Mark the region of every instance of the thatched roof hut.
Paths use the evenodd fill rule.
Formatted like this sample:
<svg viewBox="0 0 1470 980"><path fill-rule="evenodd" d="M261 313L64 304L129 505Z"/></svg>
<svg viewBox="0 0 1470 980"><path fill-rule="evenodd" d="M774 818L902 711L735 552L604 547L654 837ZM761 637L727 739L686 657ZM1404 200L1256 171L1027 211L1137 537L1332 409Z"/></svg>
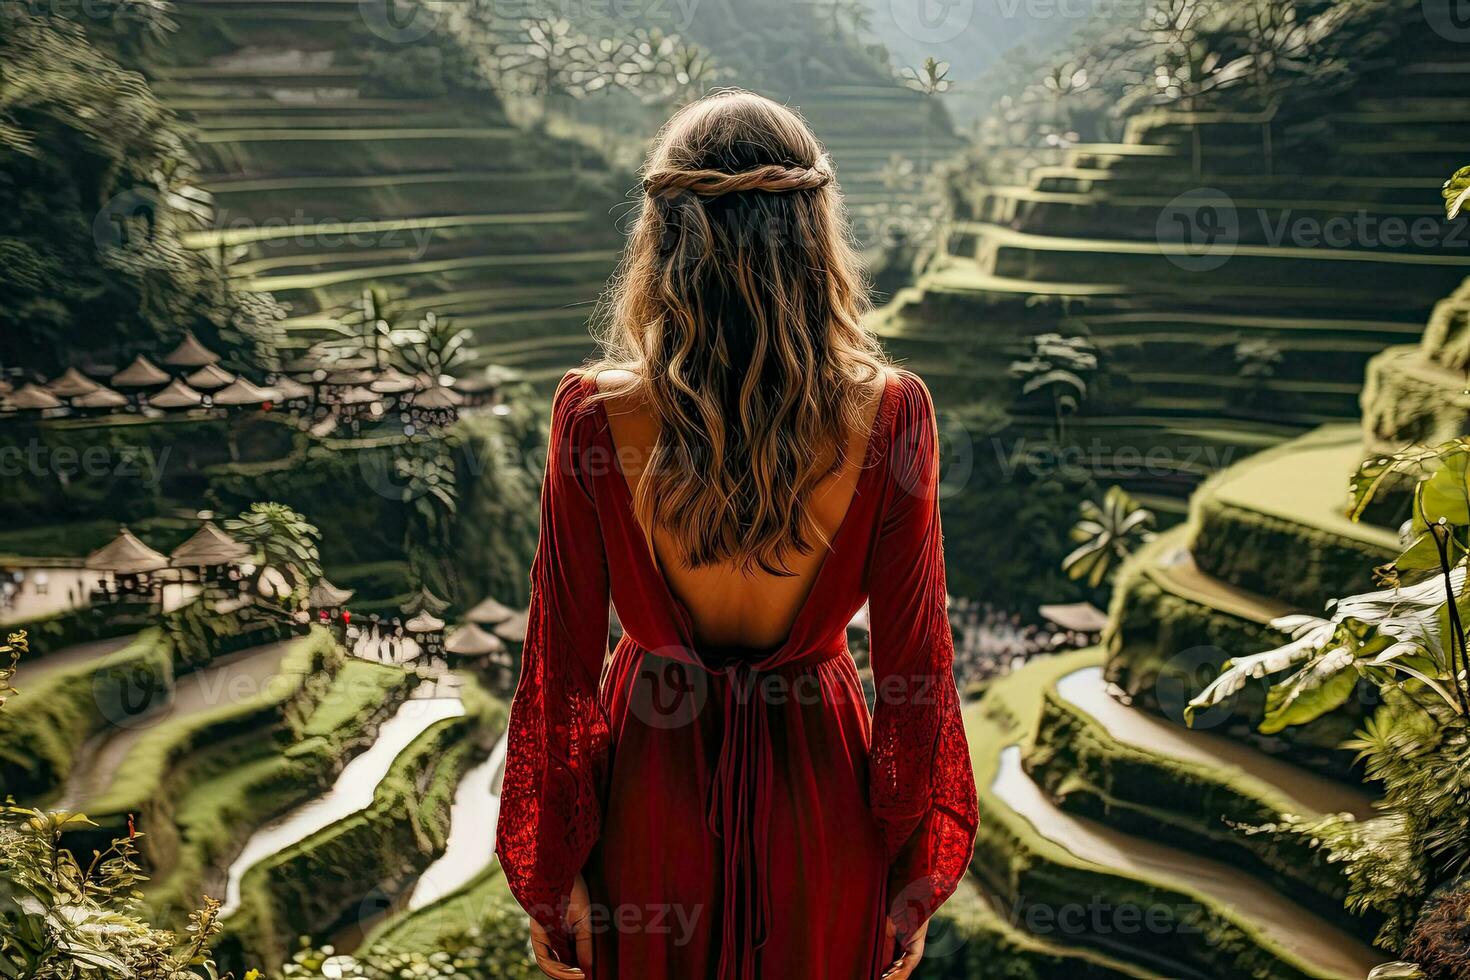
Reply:
<svg viewBox="0 0 1470 980"><path fill-rule="evenodd" d="M220 356L207 348L190 332L186 332L184 339L175 349L163 358L163 363L176 368L195 369L215 364L220 360Z"/></svg>
<svg viewBox="0 0 1470 980"><path fill-rule="evenodd" d="M205 521L197 532L172 552L169 563L176 568L195 568L218 567L244 561L251 556L251 549L222 530L211 521Z"/></svg>
<svg viewBox="0 0 1470 980"><path fill-rule="evenodd" d="M150 388L170 384L171 376L142 355L138 355L130 365L112 376L111 383L114 388Z"/></svg>
<svg viewBox="0 0 1470 980"><path fill-rule="evenodd" d="M85 562L85 568L122 574L137 574L157 571L167 567L170 562L164 555L147 546L124 526L120 528L118 538L89 555Z"/></svg>

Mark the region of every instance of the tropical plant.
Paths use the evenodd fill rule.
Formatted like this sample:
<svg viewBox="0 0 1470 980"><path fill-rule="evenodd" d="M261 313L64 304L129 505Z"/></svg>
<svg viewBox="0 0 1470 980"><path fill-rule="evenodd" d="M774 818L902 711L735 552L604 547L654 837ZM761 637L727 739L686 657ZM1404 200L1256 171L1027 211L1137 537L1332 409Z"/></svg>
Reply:
<svg viewBox="0 0 1470 980"><path fill-rule="evenodd" d="M551 98L563 94L578 96L585 94L576 82L582 75L580 67L595 61L594 41L575 29L570 21L563 17L547 15L521 21L522 38L518 43L505 46L499 54L499 72L511 88L538 99L541 107L541 118L544 123L549 111Z"/></svg>
<svg viewBox="0 0 1470 980"><path fill-rule="evenodd" d="M1258 380L1265 380L1274 376L1284 357L1278 345L1268 339L1258 338L1239 342L1236 346L1234 352L1238 375L1242 378Z"/></svg>
<svg viewBox="0 0 1470 980"><path fill-rule="evenodd" d="M359 321L359 338L363 349L371 352L376 370L381 372L384 366L385 351L390 353L394 347L390 319L393 315L393 303L384 290L370 287L364 288L358 303Z"/></svg>
<svg viewBox="0 0 1470 980"><path fill-rule="evenodd" d="M9 634L6 644L0 645L0 708L3 708L8 698L19 692L10 684L16 674L20 657L29 651L27 632L22 631Z"/></svg>
<svg viewBox="0 0 1470 980"><path fill-rule="evenodd" d="M208 947L219 931L218 902L209 899L189 916L186 938L154 927L143 917L137 885L145 879L137 860L136 834L121 838L83 867L61 843L64 832L94 825L81 814L6 806L0 809L0 976L41 980L195 980L219 977Z"/></svg>
<svg viewBox="0 0 1470 980"><path fill-rule="evenodd" d="M1052 400L1056 439L1060 442L1063 436L1063 418L1065 413L1074 412L1085 398L1088 390L1087 376L1097 368L1098 361L1093 345L1086 338L1049 333L1035 336L1032 340L1030 358L1011 363L1010 375L1022 381L1021 393L1023 397L1039 392L1047 392Z"/></svg>
<svg viewBox="0 0 1470 980"><path fill-rule="evenodd" d="M1153 537L1154 513L1138 505L1137 501L1119 486L1114 485L1107 490L1102 501L1085 500L1080 503L1081 518L1071 531L1072 540L1080 545L1063 559L1062 567L1073 580L1085 580L1092 589L1101 586L1134 551Z"/></svg>
<svg viewBox="0 0 1470 980"><path fill-rule="evenodd" d="M920 67L905 66L900 73L900 77L909 88L930 96L944 93L952 89L953 83L948 75L950 67L949 62L941 62L931 56L926 58Z"/></svg>
<svg viewBox="0 0 1470 980"><path fill-rule="evenodd" d="M1467 200L1470 200L1470 165L1459 169L1446 181L1442 188L1442 195L1445 202L1446 213L1449 220L1453 220L1459 215Z"/></svg>
<svg viewBox="0 0 1470 980"><path fill-rule="evenodd" d="M405 366L413 372L427 374L436 381L467 359L472 336L469 331L455 328L451 320L431 311L425 314L413 328L395 329L390 334L392 346Z"/></svg>
<svg viewBox="0 0 1470 980"><path fill-rule="evenodd" d="M1414 477L1413 516L1402 531L1404 549L1394 561L1375 570L1385 589L1333 601L1327 617L1289 616L1272 623L1291 638L1278 648L1226 662L1222 674L1189 703L1185 717L1226 700L1255 678L1272 678L1260 727L1266 734L1310 722L1346 704L1362 679L1375 686L1382 703L1351 743L1368 777L1383 784L1382 817L1361 824L1336 816L1308 821L1288 817L1279 825L1327 849L1331 861L1344 865L1350 882L1348 907L1356 912L1375 911L1385 917L1378 944L1391 949L1401 949L1428 894L1440 885L1470 873L1470 743L1470 669L1463 618L1468 610L1465 588L1470 552L1470 439L1461 438L1433 449L1409 450L1365 462L1351 485L1349 515L1359 519L1376 494L1395 479Z"/></svg>
<svg viewBox="0 0 1470 980"><path fill-rule="evenodd" d="M279 593L281 580L286 584L286 594L276 596L293 607L310 587L322 577L319 548L321 532L300 514L286 505L260 501L238 516L225 522L225 528L241 543L253 549L256 566L253 579L258 592L262 586Z"/></svg>
<svg viewBox="0 0 1470 980"><path fill-rule="evenodd" d="M195 182L194 168L181 127L140 76L126 69L90 40L82 27L59 16L38 16L25 4L0 4L0 360L46 371L58 369L83 354L156 349L187 326L219 352L252 360L260 337L280 310L266 295L253 298L232 291L226 273L208 254L183 248L182 233L207 218L213 203ZM117 4L117 18L146 25L158 5L142 1Z"/></svg>

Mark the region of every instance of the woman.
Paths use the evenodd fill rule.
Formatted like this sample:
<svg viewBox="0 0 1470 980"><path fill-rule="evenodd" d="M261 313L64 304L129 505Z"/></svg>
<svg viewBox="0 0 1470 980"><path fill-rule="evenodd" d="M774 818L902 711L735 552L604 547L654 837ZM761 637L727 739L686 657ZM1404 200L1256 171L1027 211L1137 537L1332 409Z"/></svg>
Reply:
<svg viewBox="0 0 1470 980"><path fill-rule="evenodd" d="M497 851L512 891L532 917L532 946L542 973L558 980L864 980L908 977L922 955L928 917L954 890L970 859L978 810L954 682L937 498L938 463L933 406L920 380L890 367L860 323L866 298L830 162L796 114L754 94L728 90L681 109L660 134L645 169L643 206L615 286L607 360L563 379L555 398L522 674L512 710ZM846 626L868 600L876 705L870 715L846 639ZM607 659L609 599L625 632Z"/></svg>

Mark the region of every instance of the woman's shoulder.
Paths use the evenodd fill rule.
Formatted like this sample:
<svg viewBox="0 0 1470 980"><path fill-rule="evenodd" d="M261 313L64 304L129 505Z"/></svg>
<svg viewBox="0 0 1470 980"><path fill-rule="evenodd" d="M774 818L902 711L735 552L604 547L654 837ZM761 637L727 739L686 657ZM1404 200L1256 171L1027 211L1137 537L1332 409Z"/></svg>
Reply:
<svg viewBox="0 0 1470 980"><path fill-rule="evenodd" d="M885 415L891 427L895 429L910 426L917 421L932 420L934 416L933 402L927 387L919 376L908 369L894 365L884 367L880 414Z"/></svg>

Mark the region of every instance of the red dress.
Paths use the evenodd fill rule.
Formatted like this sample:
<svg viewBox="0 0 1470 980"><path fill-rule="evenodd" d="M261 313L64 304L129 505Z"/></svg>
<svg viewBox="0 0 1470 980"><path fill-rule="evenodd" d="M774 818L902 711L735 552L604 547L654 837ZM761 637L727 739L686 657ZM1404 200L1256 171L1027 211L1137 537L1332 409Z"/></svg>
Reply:
<svg viewBox="0 0 1470 980"><path fill-rule="evenodd" d="M897 372L887 384L851 504L787 640L775 650L713 650L694 643L689 612L670 591L637 523L602 402L589 402L596 381L573 373L563 379L555 398L522 673L513 705L496 849L513 895L560 941L563 962L576 962L559 924L575 875L584 874L592 899L596 980L872 980L896 955L883 936L886 915L907 935L951 894L970 861L977 818L976 793L953 675L937 495L938 459L933 403L917 377ZM868 599L876 705L870 716L846 641L846 626ZM607 659L609 597L626 633Z"/></svg>

